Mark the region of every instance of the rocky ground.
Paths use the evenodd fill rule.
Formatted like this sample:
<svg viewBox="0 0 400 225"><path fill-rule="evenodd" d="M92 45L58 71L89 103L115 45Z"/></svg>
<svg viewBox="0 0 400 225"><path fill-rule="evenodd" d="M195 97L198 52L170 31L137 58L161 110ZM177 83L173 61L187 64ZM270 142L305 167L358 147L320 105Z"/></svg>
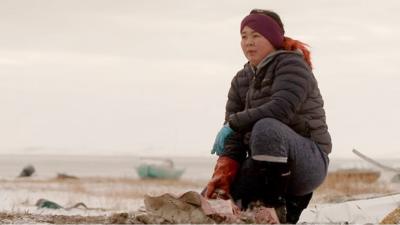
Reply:
<svg viewBox="0 0 400 225"><path fill-rule="evenodd" d="M94 223L98 224L151 223L160 223L169 222L159 218L148 218L144 209L143 198L145 194L155 196L168 193L179 195L187 191L201 191L207 181L195 181L141 180L122 178L95 178L61 179L57 178L42 180L31 178L16 179L0 179L0 211L0 223L4 224L27 223L79 224ZM379 174L369 173L361 173L353 171L341 171L329 174L325 182L314 194L311 204L343 202L350 199L367 198L372 196L389 194L397 191L397 186L379 179ZM61 209L40 209L35 205L41 197L55 202L64 208ZM84 203L85 207L67 208L79 202ZM390 221L395 221L399 213L394 212Z"/></svg>

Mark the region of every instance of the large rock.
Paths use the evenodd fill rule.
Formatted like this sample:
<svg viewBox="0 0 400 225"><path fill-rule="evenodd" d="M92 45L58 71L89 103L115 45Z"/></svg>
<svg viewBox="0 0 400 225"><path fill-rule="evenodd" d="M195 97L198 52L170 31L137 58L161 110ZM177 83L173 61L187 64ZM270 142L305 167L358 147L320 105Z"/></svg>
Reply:
<svg viewBox="0 0 400 225"><path fill-rule="evenodd" d="M28 177L32 176L35 172L35 168L31 165L27 165L29 166L24 167L19 176L20 177Z"/></svg>
<svg viewBox="0 0 400 225"><path fill-rule="evenodd" d="M35 205L39 208L56 209L62 209L63 207L56 203L52 201L45 199L39 199L36 203Z"/></svg>
<svg viewBox="0 0 400 225"><path fill-rule="evenodd" d="M167 193L160 196L155 196L153 197L145 194L144 201L146 212L136 217L139 222L147 224L147 223L158 224L164 223L177 224L221 224L219 223L228 224L235 223L236 224L253 223L262 224L273 224L280 223L274 209L261 206L250 210L242 211L230 200L225 200L219 199L215 200L207 199L196 192L192 191L188 191L181 195L177 196Z"/></svg>

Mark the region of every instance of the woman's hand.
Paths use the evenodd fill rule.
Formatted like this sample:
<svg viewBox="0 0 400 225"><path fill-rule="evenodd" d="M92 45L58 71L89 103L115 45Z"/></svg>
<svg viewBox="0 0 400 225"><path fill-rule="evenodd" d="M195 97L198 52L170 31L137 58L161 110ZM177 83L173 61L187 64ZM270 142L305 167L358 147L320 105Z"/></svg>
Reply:
<svg viewBox="0 0 400 225"><path fill-rule="evenodd" d="M238 162L226 156L220 156L217 161L212 178L207 185L206 189L203 192L204 196L208 198L215 199L219 198L222 199L230 199L230 188L231 184L235 178L240 166Z"/></svg>
<svg viewBox="0 0 400 225"><path fill-rule="evenodd" d="M228 137L233 133L233 130L229 127L229 123L226 123L221 129L217 135L212 149L211 154L214 154L221 155L224 149L225 142Z"/></svg>

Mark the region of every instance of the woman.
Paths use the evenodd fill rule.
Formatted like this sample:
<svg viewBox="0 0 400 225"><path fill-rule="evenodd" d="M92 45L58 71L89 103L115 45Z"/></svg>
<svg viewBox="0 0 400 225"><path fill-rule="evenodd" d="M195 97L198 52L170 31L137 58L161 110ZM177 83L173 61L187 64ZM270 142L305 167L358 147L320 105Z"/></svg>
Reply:
<svg viewBox="0 0 400 225"><path fill-rule="evenodd" d="M232 80L226 107L225 124L217 136L212 152L219 155L213 176L206 189L205 195L210 198L232 198L243 209L250 207L253 202L260 202L264 205L274 207L281 212L280 222L296 223L303 209L307 207L313 192L325 179L329 162L328 154L332 151L331 138L327 127L323 101L315 78L312 72L310 53L303 43L284 36L284 28L279 16L274 12L266 10L253 10L242 20L240 29L242 50L248 61Z"/></svg>

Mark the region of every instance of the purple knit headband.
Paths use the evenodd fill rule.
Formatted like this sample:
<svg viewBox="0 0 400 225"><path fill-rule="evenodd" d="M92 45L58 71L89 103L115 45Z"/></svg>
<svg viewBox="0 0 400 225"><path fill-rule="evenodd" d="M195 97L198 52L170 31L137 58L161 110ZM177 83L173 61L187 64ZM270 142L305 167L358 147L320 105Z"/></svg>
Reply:
<svg viewBox="0 0 400 225"><path fill-rule="evenodd" d="M269 41L275 48L276 49L280 49L283 45L284 35L283 31L276 21L270 17L266 15L258 14L250 14L243 19L241 23L240 32L242 32L244 27L247 26L259 33Z"/></svg>

